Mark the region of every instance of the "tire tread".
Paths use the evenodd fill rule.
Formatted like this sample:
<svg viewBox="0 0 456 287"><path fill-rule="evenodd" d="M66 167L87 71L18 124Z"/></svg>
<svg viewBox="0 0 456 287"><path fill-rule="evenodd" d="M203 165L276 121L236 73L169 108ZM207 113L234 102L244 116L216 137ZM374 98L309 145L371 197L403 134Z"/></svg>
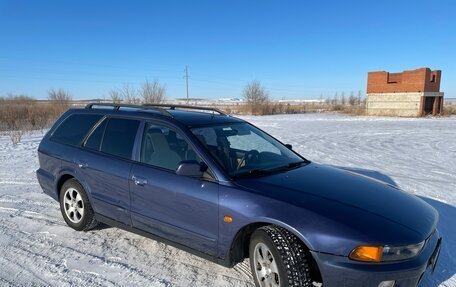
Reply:
<svg viewBox="0 0 456 287"><path fill-rule="evenodd" d="M309 264L308 264L306 248L302 242L297 237L287 230L281 227L271 225L262 227L260 229L264 230L274 243L275 246L278 251L285 266L285 269L287 273L287 279L288 287L311 287L312 285L311 274Z"/></svg>

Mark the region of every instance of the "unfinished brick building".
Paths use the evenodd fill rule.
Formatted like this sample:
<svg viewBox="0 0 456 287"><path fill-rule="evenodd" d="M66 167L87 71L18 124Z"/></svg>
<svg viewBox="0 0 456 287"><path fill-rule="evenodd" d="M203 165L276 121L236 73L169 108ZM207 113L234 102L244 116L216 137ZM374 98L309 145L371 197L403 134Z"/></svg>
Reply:
<svg viewBox="0 0 456 287"><path fill-rule="evenodd" d="M432 71L428 68L421 68L415 70L405 71L401 73L391 73L383 71L369 72L367 84L367 114L377 116L392 116L415 117L430 115L439 115L443 107L443 98L444 94L440 90L441 70L436 70Z"/></svg>

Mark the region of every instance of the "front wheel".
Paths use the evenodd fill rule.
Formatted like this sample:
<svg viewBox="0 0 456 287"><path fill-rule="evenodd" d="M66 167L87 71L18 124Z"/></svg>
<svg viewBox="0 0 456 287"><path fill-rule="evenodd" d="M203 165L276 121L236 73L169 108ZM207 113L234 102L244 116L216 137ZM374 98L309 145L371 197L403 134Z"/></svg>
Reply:
<svg viewBox="0 0 456 287"><path fill-rule="evenodd" d="M310 270L304 245L293 234L282 228L274 226L266 226L258 229L252 234L249 250L251 268L256 287L301 287L312 286L312 282Z"/></svg>
<svg viewBox="0 0 456 287"><path fill-rule="evenodd" d="M85 191L79 182L74 179L68 179L63 185L60 192L60 207L62 215L66 223L75 230L82 231L82 230L86 231L96 226L97 222L94 217L94 213L89 201L87 195Z"/></svg>

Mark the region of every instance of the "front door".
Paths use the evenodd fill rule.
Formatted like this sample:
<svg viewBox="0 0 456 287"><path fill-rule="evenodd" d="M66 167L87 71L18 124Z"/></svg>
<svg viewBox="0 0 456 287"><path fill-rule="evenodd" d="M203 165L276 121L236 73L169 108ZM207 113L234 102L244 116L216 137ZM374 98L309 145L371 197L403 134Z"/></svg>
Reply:
<svg viewBox="0 0 456 287"><path fill-rule="evenodd" d="M133 226L167 239L211 255L215 255L218 231L218 184L212 180L208 171L204 178L196 178L176 175L175 171L182 160L196 160L201 161L199 157L186 139L173 129L159 124L146 123L143 132L139 162L132 165L130 181L131 209L131 218Z"/></svg>

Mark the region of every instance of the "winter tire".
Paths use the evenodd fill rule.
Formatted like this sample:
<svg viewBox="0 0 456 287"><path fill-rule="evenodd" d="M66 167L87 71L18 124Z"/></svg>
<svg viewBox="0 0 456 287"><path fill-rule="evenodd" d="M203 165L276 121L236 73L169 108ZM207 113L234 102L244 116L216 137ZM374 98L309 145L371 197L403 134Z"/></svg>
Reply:
<svg viewBox="0 0 456 287"><path fill-rule="evenodd" d="M258 229L252 234L249 250L251 268L256 287L303 287L312 286L312 280L308 260L308 254L302 242L292 234L286 230L282 228L274 226L266 226Z"/></svg>

